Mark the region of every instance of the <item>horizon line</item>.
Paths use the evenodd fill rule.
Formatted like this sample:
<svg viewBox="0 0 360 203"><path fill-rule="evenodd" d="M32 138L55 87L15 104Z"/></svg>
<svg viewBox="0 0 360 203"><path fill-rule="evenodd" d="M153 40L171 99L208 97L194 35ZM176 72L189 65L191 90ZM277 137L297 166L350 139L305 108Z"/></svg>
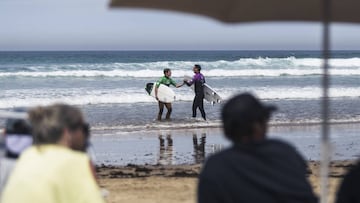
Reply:
<svg viewBox="0 0 360 203"><path fill-rule="evenodd" d="M127 49L129 50L121 49L107 49L109 50L104 49L98 50L94 49L88 50L80 50L82 49L70 50L72 49L66 50L60 49L58 50L54 49L51 49L47 50L0 50L0 52L107 52L120 52L124 51L128 52L135 51L133 52L142 51L160 51L158 52L165 51L318 51L320 52L324 50L318 49ZM360 49L335 49L333 50L329 50L332 51L360 51Z"/></svg>

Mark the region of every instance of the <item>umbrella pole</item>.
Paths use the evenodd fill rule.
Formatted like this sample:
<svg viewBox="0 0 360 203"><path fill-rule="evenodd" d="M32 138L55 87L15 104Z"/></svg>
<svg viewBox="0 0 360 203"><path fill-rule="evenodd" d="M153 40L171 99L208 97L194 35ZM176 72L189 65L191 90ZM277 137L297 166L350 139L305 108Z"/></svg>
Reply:
<svg viewBox="0 0 360 203"><path fill-rule="evenodd" d="M328 179L330 159L331 153L329 136L330 132L329 125L329 90L330 79L329 74L329 69L330 47L330 31L331 9L331 0L323 0L323 23L322 21L323 27L323 47L322 51L323 61L322 87L323 88L322 97L322 121L321 150L321 154L322 158L320 171L321 183L321 190L320 203L328 203Z"/></svg>

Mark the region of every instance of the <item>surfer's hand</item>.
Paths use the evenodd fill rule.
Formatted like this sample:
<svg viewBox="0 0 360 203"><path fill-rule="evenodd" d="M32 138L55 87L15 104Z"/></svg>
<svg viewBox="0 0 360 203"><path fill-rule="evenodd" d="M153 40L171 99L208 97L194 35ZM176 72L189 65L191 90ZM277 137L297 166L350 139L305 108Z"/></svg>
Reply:
<svg viewBox="0 0 360 203"><path fill-rule="evenodd" d="M157 101L158 100L159 100L157 96L155 97Z"/></svg>

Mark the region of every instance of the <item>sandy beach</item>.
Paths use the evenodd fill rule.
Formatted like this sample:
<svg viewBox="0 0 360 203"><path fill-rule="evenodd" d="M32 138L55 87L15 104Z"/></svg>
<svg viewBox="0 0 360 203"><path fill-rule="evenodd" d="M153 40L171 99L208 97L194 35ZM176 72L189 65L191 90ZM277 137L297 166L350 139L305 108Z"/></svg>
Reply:
<svg viewBox="0 0 360 203"><path fill-rule="evenodd" d="M109 192L106 198L107 202L112 203L118 202L157 203L181 203L196 203L196 197L197 177L201 169L201 165L198 164L194 165L158 166L144 165L130 165L122 167L100 166L97 169L100 186ZM329 193L328 197L330 203L334 202L334 198L339 184L348 170L355 164L355 160L348 160L344 161L331 161L329 177ZM320 163L316 161L308 161L309 171L308 178L316 193L319 194L320 190L320 182L319 169Z"/></svg>
<svg viewBox="0 0 360 203"><path fill-rule="evenodd" d="M196 203L197 178L201 170L203 160L219 150L213 147L219 145L225 147L229 145L222 135L221 128L204 128L202 129L186 129L154 131L119 132L118 130L113 131L95 131L93 141L97 159L97 170L100 186L108 191L107 202L112 203L119 202L174 203L181 202ZM316 193L320 193L319 157L320 139L319 135L320 130L319 125L310 125L308 126L274 126L270 128L270 137L287 141L295 146L308 162L308 178ZM330 166L329 183L329 202L333 202L339 184L350 167L354 165L358 155L357 147L360 141L357 135L357 125L342 124L332 126L333 161Z"/></svg>

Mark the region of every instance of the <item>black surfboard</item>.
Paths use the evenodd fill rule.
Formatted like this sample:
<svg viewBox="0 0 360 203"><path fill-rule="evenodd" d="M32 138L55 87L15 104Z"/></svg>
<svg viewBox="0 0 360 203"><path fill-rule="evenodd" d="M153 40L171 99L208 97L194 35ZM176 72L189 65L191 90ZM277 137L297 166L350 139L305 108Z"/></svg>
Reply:
<svg viewBox="0 0 360 203"><path fill-rule="evenodd" d="M154 83L147 83L145 89L148 93L150 96Z"/></svg>

